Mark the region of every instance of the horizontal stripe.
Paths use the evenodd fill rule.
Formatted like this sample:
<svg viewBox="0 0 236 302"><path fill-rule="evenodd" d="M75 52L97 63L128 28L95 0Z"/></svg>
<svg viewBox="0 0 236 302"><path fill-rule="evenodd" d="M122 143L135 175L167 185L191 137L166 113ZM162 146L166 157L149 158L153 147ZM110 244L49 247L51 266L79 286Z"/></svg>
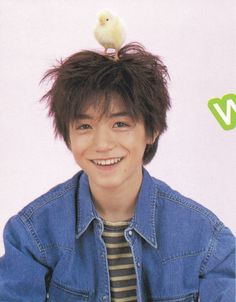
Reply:
<svg viewBox="0 0 236 302"><path fill-rule="evenodd" d="M133 263L133 258L131 257L127 257L129 258L124 258L112 259L108 259L108 262L109 266L112 265L110 266L116 265L120 265L129 264Z"/></svg>
<svg viewBox="0 0 236 302"><path fill-rule="evenodd" d="M136 295L136 289L132 289L134 290L119 292L112 292L112 298L119 298L117 299L121 298L132 297Z"/></svg>
<svg viewBox="0 0 236 302"><path fill-rule="evenodd" d="M129 276L135 274L135 270L134 268L130 268L128 269L112 270L108 271L110 272L110 277L123 276Z"/></svg>
<svg viewBox="0 0 236 302"><path fill-rule="evenodd" d="M103 220L104 224L104 226L109 226L116 227L127 226L130 222L131 221L126 221L118 222L120 221L116 222L112 222L105 220Z"/></svg>
<svg viewBox="0 0 236 302"><path fill-rule="evenodd" d="M107 251L108 269L109 269L111 292L111 301L118 302L124 302L128 301L137 302L136 291L136 277L134 264L133 260L133 256L129 244L126 240L124 236L124 231L130 222L129 221L119 222L108 222L104 221L104 231L102 235Z"/></svg>
<svg viewBox="0 0 236 302"><path fill-rule="evenodd" d="M122 232L111 232L105 231L101 234L106 237L106 236L109 237L119 237L124 236L124 233Z"/></svg>
<svg viewBox="0 0 236 302"><path fill-rule="evenodd" d="M132 286L136 285L136 277L135 279L123 280L112 281L112 283L111 281L112 287L116 288L128 286Z"/></svg>
<svg viewBox="0 0 236 302"><path fill-rule="evenodd" d="M114 292L120 292L125 291L132 290L136 289L136 285L132 285L132 286L121 287L119 288L111 287L111 291Z"/></svg>
<svg viewBox="0 0 236 302"><path fill-rule="evenodd" d="M119 265L109 266L109 270L118 270L123 269L134 268L134 264L128 264L124 265Z"/></svg>
<svg viewBox="0 0 236 302"><path fill-rule="evenodd" d="M130 253L131 249L130 250L130 246L125 246L127 247L110 248L106 247L108 254L114 254L112 255L116 254L119 254Z"/></svg>
<svg viewBox="0 0 236 302"><path fill-rule="evenodd" d="M114 302L127 302L136 301L137 297L135 296L131 296L133 297L121 298L115 298L113 299L114 298L110 299Z"/></svg>
<svg viewBox="0 0 236 302"><path fill-rule="evenodd" d="M110 278L112 282L113 281L126 280L132 279L135 279L136 277L136 276L134 273L133 275L123 276L112 277Z"/></svg>
<svg viewBox="0 0 236 302"><path fill-rule="evenodd" d="M106 247L111 248L125 247L129 246L127 242L123 242L125 243L113 243L109 244L111 243L106 243Z"/></svg>
<svg viewBox="0 0 236 302"><path fill-rule="evenodd" d="M121 258L132 257L132 254L130 253L127 253L123 254L118 254L112 255L108 255L108 259L116 259Z"/></svg>
<svg viewBox="0 0 236 302"><path fill-rule="evenodd" d="M124 236L120 237L121 236L117 237L109 237L103 236L103 239L105 243L109 243L113 244L120 243L124 243L128 242L124 239Z"/></svg>
<svg viewBox="0 0 236 302"><path fill-rule="evenodd" d="M123 226L119 227L113 227L109 226L108 228L108 226L104 226L104 231L102 232L107 232L112 233L110 232L114 233L118 233L123 232L123 234L126 229L127 227L128 226L122 227Z"/></svg>

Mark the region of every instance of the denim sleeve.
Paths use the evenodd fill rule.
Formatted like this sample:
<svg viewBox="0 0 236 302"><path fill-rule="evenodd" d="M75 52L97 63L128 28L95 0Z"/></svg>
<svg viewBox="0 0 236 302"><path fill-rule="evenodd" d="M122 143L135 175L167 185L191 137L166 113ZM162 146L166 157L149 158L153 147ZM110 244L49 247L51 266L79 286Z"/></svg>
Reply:
<svg viewBox="0 0 236 302"><path fill-rule="evenodd" d="M200 302L234 302L236 298L235 285L236 285L235 250L235 238L231 231L227 227L223 226L219 231L215 232L215 234L211 240L208 251L207 255L202 264L200 278Z"/></svg>
<svg viewBox="0 0 236 302"><path fill-rule="evenodd" d="M29 302L27 301L41 302L46 300L46 294L45 277L47 276L48 268L40 262L41 257L39 248L37 245L37 239L32 237L30 232L28 231L18 215L11 218L7 223L4 229L4 235L3 235L5 250L5 254L0 259L0 301L22 301Z"/></svg>

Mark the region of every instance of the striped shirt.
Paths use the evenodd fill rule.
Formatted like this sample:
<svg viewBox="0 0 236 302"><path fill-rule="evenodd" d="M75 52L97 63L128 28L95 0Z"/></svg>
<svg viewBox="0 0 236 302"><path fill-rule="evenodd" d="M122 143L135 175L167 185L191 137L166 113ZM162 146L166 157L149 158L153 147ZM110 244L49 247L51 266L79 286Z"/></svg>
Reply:
<svg viewBox="0 0 236 302"><path fill-rule="evenodd" d="M136 277L133 259L131 249L129 245L124 236L124 229L129 225L130 221L112 222L107 221L103 219L104 225L104 231L102 235L107 249L107 253L110 277L111 299L112 302L137 302L136 291Z"/></svg>

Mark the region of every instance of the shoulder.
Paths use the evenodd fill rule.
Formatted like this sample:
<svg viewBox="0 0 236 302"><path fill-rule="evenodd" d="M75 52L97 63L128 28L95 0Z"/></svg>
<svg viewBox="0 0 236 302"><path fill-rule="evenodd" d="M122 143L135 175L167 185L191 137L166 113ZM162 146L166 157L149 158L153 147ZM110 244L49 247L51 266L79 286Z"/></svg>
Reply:
<svg viewBox="0 0 236 302"><path fill-rule="evenodd" d="M56 185L50 189L45 193L35 199L28 204L20 211L19 211L18 215L27 219L29 219L36 215L40 215L43 212L47 211L51 208L56 209L54 208L60 207L62 203L70 201L74 195L78 187L78 181L80 172L79 172L74 175L74 176L67 180L61 183Z"/></svg>
<svg viewBox="0 0 236 302"><path fill-rule="evenodd" d="M164 208L168 211L176 213L174 215L180 214L179 218L186 218L184 219L190 218L193 223L193 218L198 219L212 226L212 228L218 228L222 226L222 222L213 212L198 201L196 201L186 196L175 189L163 181L154 177L152 177L154 185L155 185L157 194L157 206Z"/></svg>
<svg viewBox="0 0 236 302"><path fill-rule="evenodd" d="M4 230L5 237L9 237L18 244L21 242L21 246L28 249L33 254L44 263L54 263L53 255L59 256L66 251L72 251L73 247L76 216L75 214L76 204L76 199L79 182L80 171L71 178L55 186L48 191L31 202L27 205L14 216L9 219Z"/></svg>
<svg viewBox="0 0 236 302"><path fill-rule="evenodd" d="M55 186L48 191L31 202L20 211L15 217L16 220L20 220L24 226L32 240L41 247L41 250L51 249L54 246L62 246L66 248L71 249L73 245L73 241L76 219L76 203L80 172L79 172L71 178Z"/></svg>
<svg viewBox="0 0 236 302"><path fill-rule="evenodd" d="M227 229L221 220L210 210L198 202L190 198L185 196L162 181L153 177L152 177L156 195L156 212L157 238L160 249L160 253L163 263L177 259L183 258L194 257L198 258L202 260L211 254L221 233L222 233Z"/></svg>
<svg viewBox="0 0 236 302"><path fill-rule="evenodd" d="M235 254L235 237L231 230L210 210L198 202L181 194L159 179L153 178L156 189L157 223L157 233L160 249L160 253L163 263L181 258L196 257L196 262L199 256L199 266L201 262L200 272L202 273L213 268L220 261L227 258L229 254Z"/></svg>
<svg viewBox="0 0 236 302"><path fill-rule="evenodd" d="M211 250L218 237L225 227L222 221L210 210L198 202L190 198L185 196L162 181L158 179L152 178L156 189L156 195L157 221L156 219L158 241L161 248L161 253L164 261L175 259L175 257L184 257L200 255L206 255L207 251Z"/></svg>

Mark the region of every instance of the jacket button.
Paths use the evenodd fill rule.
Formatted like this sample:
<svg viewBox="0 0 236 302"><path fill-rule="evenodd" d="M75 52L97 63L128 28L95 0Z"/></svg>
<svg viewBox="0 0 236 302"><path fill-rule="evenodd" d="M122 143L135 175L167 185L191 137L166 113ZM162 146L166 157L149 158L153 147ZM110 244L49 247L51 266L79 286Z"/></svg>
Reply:
<svg viewBox="0 0 236 302"><path fill-rule="evenodd" d="M102 301L107 301L107 296L105 294L102 299L104 300Z"/></svg>
<svg viewBox="0 0 236 302"><path fill-rule="evenodd" d="M127 233L131 236L132 236L133 232L131 230Z"/></svg>

